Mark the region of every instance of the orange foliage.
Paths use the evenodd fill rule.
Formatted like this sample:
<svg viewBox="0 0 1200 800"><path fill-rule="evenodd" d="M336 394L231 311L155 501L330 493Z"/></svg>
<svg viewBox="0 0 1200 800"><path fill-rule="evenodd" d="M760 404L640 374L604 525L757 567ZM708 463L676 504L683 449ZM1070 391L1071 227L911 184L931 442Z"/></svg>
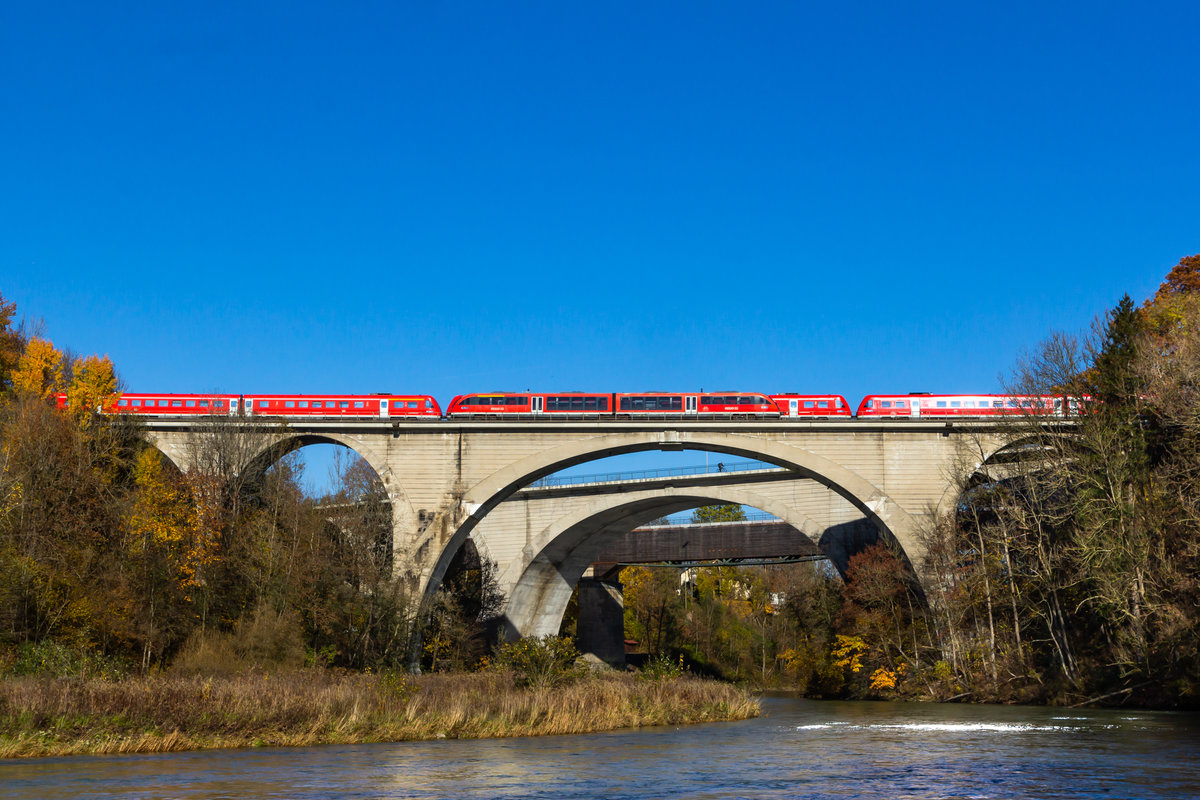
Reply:
<svg viewBox="0 0 1200 800"><path fill-rule="evenodd" d="M107 356L89 356L76 359L73 363L73 373L71 386L67 390L68 407L79 415L112 403L118 396L116 392L117 381L113 364Z"/></svg>
<svg viewBox="0 0 1200 800"><path fill-rule="evenodd" d="M32 337L21 355L12 377L14 389L18 392L46 399L59 390L63 378L62 355L50 342L39 337Z"/></svg>

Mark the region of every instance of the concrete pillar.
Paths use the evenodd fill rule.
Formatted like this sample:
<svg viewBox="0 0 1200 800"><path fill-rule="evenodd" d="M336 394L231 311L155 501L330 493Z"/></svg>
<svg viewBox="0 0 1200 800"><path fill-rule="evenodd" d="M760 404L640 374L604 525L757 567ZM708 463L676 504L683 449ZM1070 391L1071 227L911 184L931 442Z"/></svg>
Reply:
<svg viewBox="0 0 1200 800"><path fill-rule="evenodd" d="M584 577L578 584L578 607L577 646L582 654L590 653L616 669L625 669L623 602L623 586L619 583Z"/></svg>

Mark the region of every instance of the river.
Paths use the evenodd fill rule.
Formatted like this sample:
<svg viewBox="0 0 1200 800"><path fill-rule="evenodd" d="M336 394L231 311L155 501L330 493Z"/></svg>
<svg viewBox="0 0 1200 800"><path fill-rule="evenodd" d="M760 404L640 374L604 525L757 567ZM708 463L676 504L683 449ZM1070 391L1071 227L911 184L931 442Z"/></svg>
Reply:
<svg viewBox="0 0 1200 800"><path fill-rule="evenodd" d="M615 800L750 798L1124 798L1200 798L1200 715L1130 710L1068 710L1055 708L817 701L768 696L762 718L741 722L577 736L218 751L163 755L79 757L0 762L0 797L13 799L170 798L197 800L268 798L609 798Z"/></svg>

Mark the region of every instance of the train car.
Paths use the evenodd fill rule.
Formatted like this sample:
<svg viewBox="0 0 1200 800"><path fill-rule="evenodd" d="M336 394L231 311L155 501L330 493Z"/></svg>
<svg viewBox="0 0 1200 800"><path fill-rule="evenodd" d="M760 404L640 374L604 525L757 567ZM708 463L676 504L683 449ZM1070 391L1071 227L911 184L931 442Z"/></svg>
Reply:
<svg viewBox="0 0 1200 800"><path fill-rule="evenodd" d="M772 399L763 394L740 392L723 392L710 394L701 394L698 399L697 416L776 418L780 417L780 409Z"/></svg>
<svg viewBox="0 0 1200 800"><path fill-rule="evenodd" d="M779 409L781 417L787 419L801 417L851 417L852 413L848 403L842 395L806 395L791 393L769 396Z"/></svg>
<svg viewBox="0 0 1200 800"><path fill-rule="evenodd" d="M980 395L949 395L912 394L908 395L869 395L864 398L856 411L859 418L972 417L985 417L1024 414L1060 415L1064 413L1063 398L1050 396ZM1076 406L1072 402L1069 407L1074 410Z"/></svg>
<svg viewBox="0 0 1200 800"><path fill-rule="evenodd" d="M385 394L357 395L286 395L246 394L244 398L243 411L244 416L298 417L353 417L437 419L441 418L441 410L436 400L429 395L391 395Z"/></svg>
<svg viewBox="0 0 1200 800"><path fill-rule="evenodd" d="M578 391L554 393L527 393L505 392L478 393L455 396L447 408L447 418L486 418L497 419L531 417L567 418L612 417L613 395Z"/></svg>
<svg viewBox="0 0 1200 800"><path fill-rule="evenodd" d="M610 394L565 391L557 394L501 392L467 394L454 397L446 410L449 418L501 419L532 418L614 418L710 417L779 418L779 408L771 399L763 394L736 392L682 394L658 391Z"/></svg>
<svg viewBox="0 0 1200 800"><path fill-rule="evenodd" d="M124 392L119 394L115 400L102 410L107 414L125 414L142 416L237 415L240 411L240 396L235 394L192 394Z"/></svg>
<svg viewBox="0 0 1200 800"><path fill-rule="evenodd" d="M781 415L778 406L766 395L755 393L725 391L718 393L673 393L657 391L639 393L620 393L615 395L616 417L621 418L703 417L716 418L777 418Z"/></svg>

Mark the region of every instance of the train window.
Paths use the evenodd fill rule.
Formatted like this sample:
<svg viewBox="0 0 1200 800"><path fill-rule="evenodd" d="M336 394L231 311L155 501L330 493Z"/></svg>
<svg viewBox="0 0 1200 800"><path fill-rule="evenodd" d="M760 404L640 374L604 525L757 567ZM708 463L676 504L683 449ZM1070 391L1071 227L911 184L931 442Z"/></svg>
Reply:
<svg viewBox="0 0 1200 800"><path fill-rule="evenodd" d="M300 408L308 408L309 406L309 402L307 401L299 401L298 406Z"/></svg>
<svg viewBox="0 0 1200 800"><path fill-rule="evenodd" d="M118 401L118 405L122 407L124 407L128 406L129 402L127 399L122 398Z"/></svg>
<svg viewBox="0 0 1200 800"><path fill-rule="evenodd" d="M804 401L803 406L806 409L810 409L814 408L813 401ZM886 402L884 406L888 405Z"/></svg>
<svg viewBox="0 0 1200 800"><path fill-rule="evenodd" d="M1024 400L1021 402L1021 406L1025 408L1031 408L1032 406L1032 401L1028 400Z"/></svg>
<svg viewBox="0 0 1200 800"><path fill-rule="evenodd" d="M829 408L829 402L826 400L822 400L817 402L817 407L826 409ZM900 406L900 403L896 404Z"/></svg>
<svg viewBox="0 0 1200 800"><path fill-rule="evenodd" d="M1017 408L1018 404L1016 400L1012 399L1011 399L1007 401L1007 406L1011 408Z"/></svg>
<svg viewBox="0 0 1200 800"><path fill-rule="evenodd" d="M183 404L181 400L172 400L171 402L171 406L174 407L182 407Z"/></svg>
<svg viewBox="0 0 1200 800"><path fill-rule="evenodd" d="M349 406L349 401L339 401L338 403L338 407L341 408L348 408Z"/></svg>
<svg viewBox="0 0 1200 800"><path fill-rule="evenodd" d="M187 400L185 404L186 406L187 407L192 408L196 407L196 401L194 400Z"/></svg>
<svg viewBox="0 0 1200 800"><path fill-rule="evenodd" d="M898 400L894 402L896 408L907 408L907 401L903 400Z"/></svg>
<svg viewBox="0 0 1200 800"><path fill-rule="evenodd" d="M200 400L199 403L199 407L204 408L209 408L211 403L207 400Z"/></svg>
<svg viewBox="0 0 1200 800"><path fill-rule="evenodd" d="M869 399L865 401L865 408L870 409L874 408L874 401Z"/></svg>
<svg viewBox="0 0 1200 800"><path fill-rule="evenodd" d="M418 401L408 401L405 403L405 407L414 409L418 408Z"/></svg>
<svg viewBox="0 0 1200 800"><path fill-rule="evenodd" d="M892 408L892 402L886 400L881 402L881 408ZM809 404L806 403L806 407L810 407Z"/></svg>
<svg viewBox="0 0 1200 800"><path fill-rule="evenodd" d="M999 400L996 400L992 402L992 407L995 408L1003 408L1003 402Z"/></svg>
<svg viewBox="0 0 1200 800"><path fill-rule="evenodd" d="M935 405L939 408L945 408L948 406L947 405L946 401L937 401Z"/></svg>
<svg viewBox="0 0 1200 800"><path fill-rule="evenodd" d="M284 406L285 404L285 408L291 409L296 407L296 405L295 401L285 401Z"/></svg>
<svg viewBox="0 0 1200 800"><path fill-rule="evenodd" d="M961 406L961 401L960 401L954 400L956 401L951 401L951 407L956 408L962 407Z"/></svg>
<svg viewBox="0 0 1200 800"><path fill-rule="evenodd" d="M359 409L365 409L365 401L354 401L354 408Z"/></svg>

